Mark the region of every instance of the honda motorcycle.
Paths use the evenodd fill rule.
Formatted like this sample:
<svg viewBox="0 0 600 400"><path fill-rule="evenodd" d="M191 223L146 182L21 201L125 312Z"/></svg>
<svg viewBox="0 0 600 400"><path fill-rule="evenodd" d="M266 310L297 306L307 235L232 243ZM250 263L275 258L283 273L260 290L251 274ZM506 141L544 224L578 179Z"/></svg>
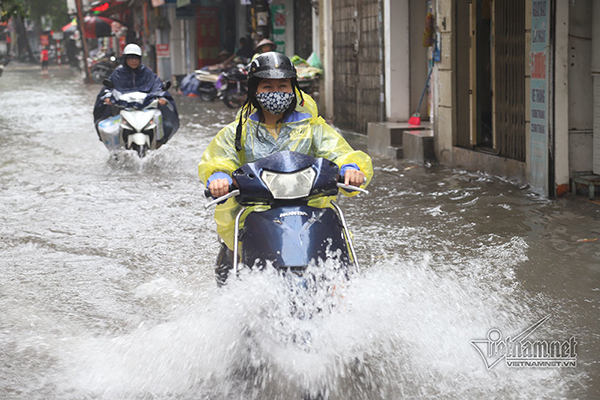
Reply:
<svg viewBox="0 0 600 400"><path fill-rule="evenodd" d="M358 262L348 227L341 208L332 200L333 208L317 208L308 205L309 201L321 197L337 195L339 189L369 193L363 189L338 182L339 167L331 161L291 151L281 151L243 166L232 173L233 184L229 193L206 204L206 208L234 197L242 207L236 216L232 262L234 277L240 265L252 268L262 268L269 265L280 271L302 275L309 265L317 265L333 258L341 268L347 269L352 265L358 266ZM243 230L240 226L240 219L246 208L258 205L268 206L269 210L250 212L246 217ZM206 189L205 196L211 197L210 190Z"/></svg>
<svg viewBox="0 0 600 400"><path fill-rule="evenodd" d="M352 271L360 267L343 211L335 201L331 202L333 208L319 208L309 205L310 200L337 195L339 189L369 193L364 189L339 182L339 167L331 161L291 151L282 151L242 166L232 173L233 184L229 193L206 204L206 208L233 197L241 207L235 218L234 243L230 279L240 276L242 267L248 272L270 273L270 284L275 284L272 303L262 303L258 313L265 323L254 323L245 330L241 342L245 343L244 352L240 354L240 361L253 380L259 373L254 360L260 360L270 353L271 342L287 350L291 347L309 353L313 352L313 331L320 329L316 319L336 310L342 312L346 307L343 294ZM301 394L303 399L325 399L326 388L315 387ZM243 227L240 223L242 215L246 215ZM210 198L211 194L207 188L205 195Z"/></svg>
<svg viewBox="0 0 600 400"><path fill-rule="evenodd" d="M177 114L172 112L172 105L168 102L162 112L159 108L159 99L162 94L152 94L141 92L122 93L114 89L114 84L109 80L104 80L103 85L112 90L109 97L114 107L120 109L118 114L102 120L97 123L97 130L101 140L108 149L112 151L122 148L135 151L140 157L144 157L148 150L156 149L176 132L179 126L179 120ZM171 87L171 82L166 82L163 86L163 93ZM167 121L164 116L169 116Z"/></svg>

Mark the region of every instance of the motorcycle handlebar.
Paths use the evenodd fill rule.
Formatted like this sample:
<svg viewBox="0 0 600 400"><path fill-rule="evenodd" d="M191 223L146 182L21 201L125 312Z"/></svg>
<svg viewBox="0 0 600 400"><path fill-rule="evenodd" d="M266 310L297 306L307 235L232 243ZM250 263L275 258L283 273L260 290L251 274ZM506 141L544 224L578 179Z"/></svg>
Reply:
<svg viewBox="0 0 600 400"><path fill-rule="evenodd" d="M238 196L240 193L239 189L231 190L234 187L230 185L230 192L227 194L211 201L204 205L205 210L206 209L216 204L223 202L229 198ZM210 192L209 190L209 195L206 197L210 197ZM205 194L206 196L206 192L205 190Z"/></svg>
<svg viewBox="0 0 600 400"><path fill-rule="evenodd" d="M338 187L347 191L358 191L365 194L369 195L369 191L356 186L351 185L347 185L343 182L345 181L343 176L339 175L337 181L338 181L337 185ZM363 183L366 182L366 176L365 178Z"/></svg>
<svg viewBox="0 0 600 400"><path fill-rule="evenodd" d="M338 182L337 186L340 188L350 191L359 191L366 194L370 193L366 190L356 186L351 185L347 185L343 184L344 180L342 176L339 176L337 180L338 180ZM204 190L204 194L206 198L208 198L212 197L212 193L211 192L208 188ZM233 185L229 185L228 192L229 193L230 193L237 189L237 187Z"/></svg>
<svg viewBox="0 0 600 400"><path fill-rule="evenodd" d="M210 189L205 189L204 192L205 197L209 198L213 196L212 195ZM229 194L238 188L233 185L229 185L228 192Z"/></svg>

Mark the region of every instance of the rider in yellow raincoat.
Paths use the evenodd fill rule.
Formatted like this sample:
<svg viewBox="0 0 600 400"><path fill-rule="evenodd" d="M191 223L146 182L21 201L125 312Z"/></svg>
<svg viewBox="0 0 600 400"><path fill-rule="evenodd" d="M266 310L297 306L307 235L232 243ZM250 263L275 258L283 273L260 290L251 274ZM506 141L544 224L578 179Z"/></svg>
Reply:
<svg viewBox="0 0 600 400"><path fill-rule="evenodd" d="M205 182L214 198L226 194L232 181L231 174L243 164L254 161L279 151L289 150L328 159L336 163L347 184L366 187L373 176L373 171L370 157L362 151L355 151L338 132L327 124L318 114L314 100L298 89L295 68L289 59L281 53L269 52L261 55L251 63L248 81L248 97L234 122L221 130L207 147L198 166L200 180ZM217 224L217 232L228 248L233 249L234 223L241 206L232 198L217 206L215 212L215 220ZM316 207L331 207L330 201L335 197L313 199L308 205ZM265 209L269 206L257 206L248 208L242 217L253 211L259 211L258 207ZM357 194L341 191L350 196Z"/></svg>

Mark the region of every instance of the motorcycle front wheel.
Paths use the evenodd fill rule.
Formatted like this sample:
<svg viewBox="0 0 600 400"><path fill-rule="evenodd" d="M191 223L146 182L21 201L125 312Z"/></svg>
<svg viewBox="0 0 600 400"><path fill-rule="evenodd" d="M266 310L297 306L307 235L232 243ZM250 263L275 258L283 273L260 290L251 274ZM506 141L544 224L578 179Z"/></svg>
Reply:
<svg viewBox="0 0 600 400"><path fill-rule="evenodd" d="M141 158L145 157L146 154L148 149L148 146L144 144L145 145L139 145L133 142L130 149L136 151L139 157Z"/></svg>

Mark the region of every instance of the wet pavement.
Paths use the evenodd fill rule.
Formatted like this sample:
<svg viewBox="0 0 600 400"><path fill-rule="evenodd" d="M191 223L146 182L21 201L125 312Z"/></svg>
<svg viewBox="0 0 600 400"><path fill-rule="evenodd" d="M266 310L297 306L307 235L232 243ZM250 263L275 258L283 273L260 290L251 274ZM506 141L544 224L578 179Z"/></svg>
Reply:
<svg viewBox="0 0 600 400"><path fill-rule="evenodd" d="M215 228L195 168L207 144L218 130L233 119L235 112L218 103L175 95L181 117L181 128L168 144L141 160L130 153L112 157L94 133L91 111L99 86L83 84L80 75L67 67L50 69L50 77L42 77L37 67L9 63L0 81L0 399L292 399L320 393L332 399L394 399L407 398L600 399L600 207L581 196L546 201L525 188L495 177L374 157L375 175L369 196L340 199L353 232L363 271L344 289L338 310L301 327L312 335L310 351L273 340L272 325L294 330L297 323L274 311L284 295L275 289L276 277L251 275L221 291L215 287L212 267L217 251ZM510 366L500 353L488 354L489 345L520 334L541 320L528 341L575 343L576 366ZM346 134L355 147L364 148L364 136Z"/></svg>

